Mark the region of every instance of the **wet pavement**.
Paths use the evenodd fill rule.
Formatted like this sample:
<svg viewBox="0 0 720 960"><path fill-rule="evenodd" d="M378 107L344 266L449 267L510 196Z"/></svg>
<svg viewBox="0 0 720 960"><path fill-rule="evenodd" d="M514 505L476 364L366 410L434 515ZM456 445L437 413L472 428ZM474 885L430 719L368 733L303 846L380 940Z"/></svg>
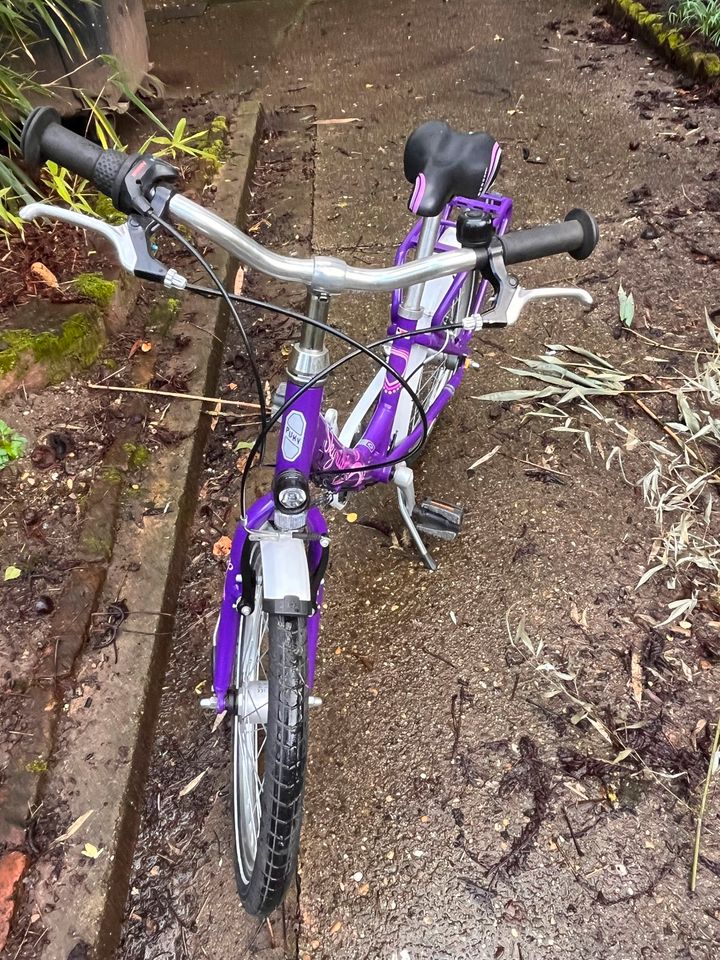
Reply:
<svg viewBox="0 0 720 960"><path fill-rule="evenodd" d="M151 780L121 956L129 958L281 956L341 960L492 960L648 960L652 957L705 960L718 955L717 840L710 825L697 896L687 894L694 808L706 758L692 734L698 720L717 711L717 682L690 651L692 684L668 679L641 714L629 693L628 658L647 614L657 619L671 595L662 585L634 595L655 532L636 490L603 463L614 440L598 426L591 457L576 437L557 433L516 405L488 405L473 398L517 383L502 367L541 352L543 343L573 342L622 362L641 362L647 348L618 331L616 290L620 282L635 292L639 323L653 337L692 347L702 340L702 311L719 305L717 213L708 211L717 173L717 105L684 90L678 78L572 0L541 8L530 2L339 2L287 7L284 27L273 19L272 40L255 50L246 46L244 11L257 28L254 1L208 6L202 28L182 19L153 29L153 53L160 75L181 63L176 83L200 95L217 72L254 88L278 133L261 152L253 226L259 240L303 252L335 253L362 264L386 264L410 223L402 164L403 139L422 120L441 117L460 129L486 129L502 141L506 159L496 188L515 197L515 227L561 218L573 206L584 205L598 216L604 241L592 260L578 265L565 257L518 271L525 282L581 280L598 301L592 312L555 305L531 308L516 329L479 337L477 360L417 470L418 492L466 506L465 530L456 542L433 547L440 569L429 575L404 541L392 489L371 490L351 504L358 522L331 516L332 556L316 686L326 705L313 716L298 894L268 928L244 916L233 895L225 736L194 712L195 686L204 680L221 569L210 548L235 517L237 445L222 431L211 445ZM662 746L648 745L639 769L611 765L615 752L572 702L552 694L552 669L567 671L575 697L605 723L652 723ZM347 299L334 305L333 321L359 338L377 337L385 327L386 305L374 300ZM332 382L331 398L342 414L364 383L361 366ZM275 381L281 364L269 348L290 333L265 321L263 359ZM522 617L538 657L517 652L508 637ZM652 422L630 409L621 411L638 434L651 435ZM226 382L243 377L234 343L229 349ZM470 478L466 468L498 444L501 451ZM183 71L184 46L193 29L193 71ZM177 792L205 769L203 782L184 799ZM279 286L253 281L254 293L280 296Z"/></svg>

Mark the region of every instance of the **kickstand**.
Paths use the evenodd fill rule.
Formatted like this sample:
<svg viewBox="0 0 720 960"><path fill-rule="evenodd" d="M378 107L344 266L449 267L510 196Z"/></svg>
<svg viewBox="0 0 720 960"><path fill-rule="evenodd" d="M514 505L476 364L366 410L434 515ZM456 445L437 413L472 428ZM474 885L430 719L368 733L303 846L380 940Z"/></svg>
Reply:
<svg viewBox="0 0 720 960"><path fill-rule="evenodd" d="M411 516L416 504L415 497L413 471L404 464L400 464L396 468L393 476L393 480L397 487L399 509L403 520L426 566L432 571L437 570L437 565L431 556Z"/></svg>

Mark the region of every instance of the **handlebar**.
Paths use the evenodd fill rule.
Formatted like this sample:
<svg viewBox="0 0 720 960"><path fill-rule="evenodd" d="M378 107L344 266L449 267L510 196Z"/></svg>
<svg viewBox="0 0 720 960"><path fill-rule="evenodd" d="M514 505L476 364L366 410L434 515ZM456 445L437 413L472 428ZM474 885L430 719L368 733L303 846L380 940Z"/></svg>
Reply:
<svg viewBox="0 0 720 960"><path fill-rule="evenodd" d="M243 263L280 280L301 283L314 290L331 294L346 291L381 292L404 288L436 278L488 267L490 256L488 247L464 248L386 268L357 268L336 257L318 256L307 259L288 257L270 251L212 212L176 192L170 198L167 209L173 219L199 233L237 257ZM178 172L173 167L149 154L127 155L115 150L106 150L62 126L59 114L50 107L33 110L26 122L21 139L21 148L27 162L36 167L46 160L52 160L88 180L101 192L110 197L117 209L129 214L148 213L154 189L174 179ZM502 247L504 263L511 265L565 252L579 260L589 256L599 240L598 224L589 213L577 209L570 212L563 222L510 233L497 238ZM47 205L34 204L25 210L26 219L47 214ZM88 218L66 210L63 219L88 227Z"/></svg>

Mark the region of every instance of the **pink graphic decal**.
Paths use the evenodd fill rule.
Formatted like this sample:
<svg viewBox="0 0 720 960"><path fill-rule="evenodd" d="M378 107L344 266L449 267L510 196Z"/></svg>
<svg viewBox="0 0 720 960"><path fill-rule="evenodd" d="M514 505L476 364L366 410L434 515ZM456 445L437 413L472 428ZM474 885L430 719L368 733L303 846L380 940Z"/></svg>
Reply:
<svg viewBox="0 0 720 960"><path fill-rule="evenodd" d="M498 170L502 154L502 149L497 141L493 147L490 161L479 194L480 195L486 192L492 184Z"/></svg>
<svg viewBox="0 0 720 960"><path fill-rule="evenodd" d="M363 483L365 474L364 470L355 471L351 468L365 468L367 461L361 449L345 447L332 432L328 430L320 446L315 465L318 472L338 470L349 470L336 479L342 479L342 487L360 487ZM365 454L370 453L365 447Z"/></svg>
<svg viewBox="0 0 720 960"><path fill-rule="evenodd" d="M424 195L426 184L426 179L423 173L419 173L416 179L414 189L409 204L410 212L417 213L420 204Z"/></svg>
<svg viewBox="0 0 720 960"><path fill-rule="evenodd" d="M383 387L384 392L390 394L398 392L401 388L401 384L396 378L391 376L390 372L386 371ZM396 346L394 352L395 357L402 361L403 369L407 364L410 354L409 348Z"/></svg>

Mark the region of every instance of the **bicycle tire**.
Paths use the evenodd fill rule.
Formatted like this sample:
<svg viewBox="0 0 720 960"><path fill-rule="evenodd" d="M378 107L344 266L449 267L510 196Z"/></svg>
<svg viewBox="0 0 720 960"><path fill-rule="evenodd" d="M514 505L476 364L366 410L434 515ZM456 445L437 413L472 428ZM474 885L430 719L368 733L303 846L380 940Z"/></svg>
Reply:
<svg viewBox="0 0 720 960"><path fill-rule="evenodd" d="M252 915L265 917L280 905L296 868L302 821L307 744L308 693L306 680L307 660L307 617L263 614L260 618L246 618L243 629L264 621L267 628L267 648L268 712L263 743L256 758L259 769L260 750L263 754L262 777L257 773L259 788L259 806L254 838L248 817L247 796L239 796L240 738L247 732L240 728L252 726L234 715L232 752L233 760L232 795L235 876L239 896L246 911ZM242 656L242 635L236 656L235 677L237 683L239 662ZM255 602L262 609L262 582L260 578ZM254 857L242 856L254 847Z"/></svg>

